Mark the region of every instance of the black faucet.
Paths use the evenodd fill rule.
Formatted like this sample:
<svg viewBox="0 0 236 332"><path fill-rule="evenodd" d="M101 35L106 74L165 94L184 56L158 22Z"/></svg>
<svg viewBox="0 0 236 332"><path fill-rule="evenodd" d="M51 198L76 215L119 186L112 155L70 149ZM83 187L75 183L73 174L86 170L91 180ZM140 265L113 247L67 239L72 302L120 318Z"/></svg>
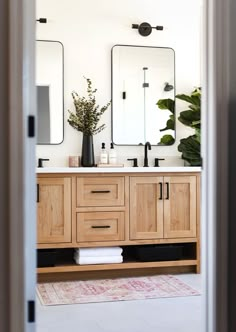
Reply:
<svg viewBox="0 0 236 332"><path fill-rule="evenodd" d="M49 161L49 159L39 158L38 161L38 167L41 167L39 168L43 167L43 161Z"/></svg>
<svg viewBox="0 0 236 332"><path fill-rule="evenodd" d="M149 166L148 163L148 150L151 150L151 146L150 142L146 142L144 148L144 153L145 151L144 156L144 167L148 167Z"/></svg>

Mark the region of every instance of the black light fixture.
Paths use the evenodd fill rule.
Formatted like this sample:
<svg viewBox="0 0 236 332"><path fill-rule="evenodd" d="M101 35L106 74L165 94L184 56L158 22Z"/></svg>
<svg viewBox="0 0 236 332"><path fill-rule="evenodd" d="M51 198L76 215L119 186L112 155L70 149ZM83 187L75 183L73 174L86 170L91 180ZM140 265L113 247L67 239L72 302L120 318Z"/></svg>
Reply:
<svg viewBox="0 0 236 332"><path fill-rule="evenodd" d="M37 22L42 23L47 23L47 18L40 18L36 20Z"/></svg>
<svg viewBox="0 0 236 332"><path fill-rule="evenodd" d="M173 85L172 85L167 82L166 82L164 87L164 91L168 92L169 91L173 90L174 86L173 88Z"/></svg>
<svg viewBox="0 0 236 332"><path fill-rule="evenodd" d="M163 30L163 26L158 26L152 27L149 23L145 22L141 23L140 25L136 24L132 24L132 28L134 29L138 29L139 33L143 36L147 36L151 34L153 28L154 29L159 30Z"/></svg>

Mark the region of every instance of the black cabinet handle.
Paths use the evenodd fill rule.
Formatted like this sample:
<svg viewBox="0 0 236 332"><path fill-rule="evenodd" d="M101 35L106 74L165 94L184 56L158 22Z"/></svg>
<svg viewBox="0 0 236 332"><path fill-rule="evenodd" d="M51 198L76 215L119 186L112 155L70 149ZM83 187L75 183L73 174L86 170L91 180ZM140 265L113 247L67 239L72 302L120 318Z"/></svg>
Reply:
<svg viewBox="0 0 236 332"><path fill-rule="evenodd" d="M160 188L160 195L159 200L162 200L163 198L163 186L162 182L159 182Z"/></svg>
<svg viewBox="0 0 236 332"><path fill-rule="evenodd" d="M108 190L95 190L91 191L91 193L109 193L112 191Z"/></svg>
<svg viewBox="0 0 236 332"><path fill-rule="evenodd" d="M111 227L110 225L106 225L100 226L102 225L98 226L91 226L91 228L100 229L106 229Z"/></svg>
<svg viewBox="0 0 236 332"><path fill-rule="evenodd" d="M169 183L166 183L167 189L167 193L166 200L169 200Z"/></svg>
<svg viewBox="0 0 236 332"><path fill-rule="evenodd" d="M37 184L37 203L39 203L39 184Z"/></svg>

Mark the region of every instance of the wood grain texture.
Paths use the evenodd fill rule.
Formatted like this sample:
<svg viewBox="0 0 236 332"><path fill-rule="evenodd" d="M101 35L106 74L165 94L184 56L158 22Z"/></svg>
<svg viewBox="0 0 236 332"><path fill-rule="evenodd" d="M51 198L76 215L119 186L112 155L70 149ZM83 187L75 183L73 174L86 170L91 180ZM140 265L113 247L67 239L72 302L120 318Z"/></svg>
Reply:
<svg viewBox="0 0 236 332"><path fill-rule="evenodd" d="M78 212L86 212L101 211L105 211L103 210L110 211L125 211L126 209L126 207L124 206L95 206L97 207L93 206L90 206L86 207L76 207L75 211Z"/></svg>
<svg viewBox="0 0 236 332"><path fill-rule="evenodd" d="M127 176L125 176L125 222L124 220L125 224L125 241L129 241L130 237L130 219L130 203L129 205L130 200L129 183L129 177Z"/></svg>
<svg viewBox="0 0 236 332"><path fill-rule="evenodd" d="M101 174L74 174L70 176L47 174L40 174L39 180L46 187L40 189L40 199L43 199L46 208L38 220L38 227L44 227L43 238L44 242L38 243L38 248L69 248L109 246L121 246L151 244L196 243L196 259L170 262L136 262L119 264L93 265L88 267L72 265L59 267L38 269L38 273L44 275L46 278L55 274L60 281L60 276L88 274L92 276L99 274L109 272L116 277L122 271L131 275L135 272L140 273L146 269L160 271L164 269L172 269L177 271L188 270L200 272L200 174L165 173L161 176L133 174L118 174L113 175ZM65 228L70 232L70 241L66 242L63 227L66 223L62 212L67 211L70 221L70 226ZM48 218L52 212L48 207L52 202L57 218ZM94 190L108 190L110 193L90 193ZM167 187L165 183L169 183L169 199L167 199ZM93 228L90 226L104 226L109 226L109 228ZM161 182L163 190L163 199L159 200L161 193ZM63 181L69 178L70 186ZM46 225L42 226L42 220L46 220ZM53 227L51 232L50 223ZM58 220L56 224L54 220Z"/></svg>
<svg viewBox="0 0 236 332"><path fill-rule="evenodd" d="M163 200L160 199L161 195L160 191L163 178L161 177L131 177L130 180L130 239L148 239L163 238Z"/></svg>
<svg viewBox="0 0 236 332"><path fill-rule="evenodd" d="M196 243L198 239L194 238L166 239L162 238L164 239L135 240L125 241L127 240L116 241L115 244L117 246L131 246L135 245L154 244L158 244L189 243ZM89 247L110 246L114 246L114 241L108 241L104 242L100 241L95 241L91 242L87 242L67 243L56 243L38 244L38 248L40 249L51 248L68 248Z"/></svg>
<svg viewBox="0 0 236 332"><path fill-rule="evenodd" d="M77 241L76 236L77 223L76 218L76 178L74 177L73 176L71 180L72 182L72 210L71 214L72 222L72 242L71 244L75 246Z"/></svg>
<svg viewBox="0 0 236 332"><path fill-rule="evenodd" d="M38 282L48 282L80 280L85 280L102 279L122 277L126 277L145 276L163 274L173 274L188 273L192 273L196 272L196 266L182 266L174 267L170 267L160 267L140 268L136 269L134 268L130 269L114 270L106 270L84 271L71 272L51 273L52 272L44 273L38 273Z"/></svg>
<svg viewBox="0 0 236 332"><path fill-rule="evenodd" d="M165 189L164 194L164 238L192 237L196 237L197 210L196 176L171 176L169 177L164 177L164 185ZM169 184L169 199L167 199L168 194L167 191L167 187Z"/></svg>
<svg viewBox="0 0 236 332"><path fill-rule="evenodd" d="M71 229L71 178L43 178L45 179L40 178L38 179L39 189L39 201L37 204L37 231L38 243L50 243L71 242L72 238Z"/></svg>
<svg viewBox="0 0 236 332"><path fill-rule="evenodd" d="M110 241L115 241L124 240L124 212L108 212L93 212L77 213L77 242Z"/></svg>
<svg viewBox="0 0 236 332"><path fill-rule="evenodd" d="M101 176L97 177L77 177L77 207L92 206L124 206L124 177L106 177Z"/></svg>
<svg viewBox="0 0 236 332"><path fill-rule="evenodd" d="M191 266L196 266L198 261L194 260L180 260L178 261L174 261L152 262L134 262L128 263L108 264L104 264L82 265L74 265L62 266L50 267L38 268L38 273L53 273L70 272L91 271L112 270L116 270L123 269L121 270L130 269L136 269L162 267L168 267Z"/></svg>

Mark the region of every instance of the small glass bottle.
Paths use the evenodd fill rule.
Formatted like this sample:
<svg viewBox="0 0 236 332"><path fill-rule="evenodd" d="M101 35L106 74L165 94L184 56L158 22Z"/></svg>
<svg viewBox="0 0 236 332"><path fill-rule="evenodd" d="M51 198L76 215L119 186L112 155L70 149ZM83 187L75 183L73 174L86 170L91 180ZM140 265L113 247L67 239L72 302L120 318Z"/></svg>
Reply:
<svg viewBox="0 0 236 332"><path fill-rule="evenodd" d="M103 164L107 164L108 162L108 155L106 150L105 149L105 143L102 143L102 145L100 157L100 163Z"/></svg>
<svg viewBox="0 0 236 332"><path fill-rule="evenodd" d="M111 165L117 164L117 156L116 152L114 148L114 144L112 143L110 144L109 159L109 164L113 164Z"/></svg>

